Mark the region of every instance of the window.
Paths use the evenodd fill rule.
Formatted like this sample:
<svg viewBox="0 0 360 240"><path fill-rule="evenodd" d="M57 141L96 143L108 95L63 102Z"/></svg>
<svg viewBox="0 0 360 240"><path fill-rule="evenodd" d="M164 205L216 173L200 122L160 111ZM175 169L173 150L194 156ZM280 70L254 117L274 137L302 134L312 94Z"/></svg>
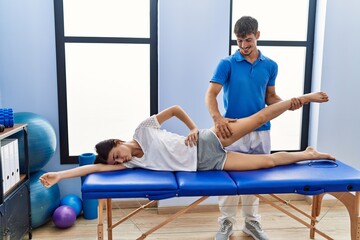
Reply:
<svg viewBox="0 0 360 240"><path fill-rule="evenodd" d="M258 48L264 55L274 60L278 63L279 69L276 84L276 90L278 95L284 99L290 98L294 96L298 96L311 91L312 60L316 5L316 0L297 0L293 1L283 0L255 0L250 2L243 0L231 0L231 19L230 54L237 50L236 39L233 33L233 28L236 21L242 16L246 15L251 16L257 19L259 23L260 38L258 41ZM272 125L271 135L272 147L273 151L285 150L288 151L305 149L308 143L309 110L309 106L305 105L303 110L289 111L278 118L271 121Z"/></svg>
<svg viewBox="0 0 360 240"><path fill-rule="evenodd" d="M126 139L131 138L134 130L139 121L157 112L157 0L125 0L121 1L115 0L56 0L54 3L56 31L58 82L59 115L60 133L60 152L62 164L72 164L77 163L77 157L81 154L93 150L96 143L104 139L122 136Z"/></svg>

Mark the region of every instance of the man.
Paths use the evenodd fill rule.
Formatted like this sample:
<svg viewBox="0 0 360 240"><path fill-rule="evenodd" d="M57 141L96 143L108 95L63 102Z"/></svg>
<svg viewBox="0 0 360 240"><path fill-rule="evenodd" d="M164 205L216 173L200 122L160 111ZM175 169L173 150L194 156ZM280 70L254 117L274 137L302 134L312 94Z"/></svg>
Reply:
<svg viewBox="0 0 360 240"><path fill-rule="evenodd" d="M281 101L275 90L275 82L278 71L277 63L262 54L257 47L257 41L260 35L257 20L249 16L243 16L235 24L234 31L239 49L232 55L225 58L220 61L214 73L209 85L206 95L206 104L216 127L216 134L225 138L229 137L232 133L228 126L228 121L249 116L268 105ZM227 150L253 154L267 154L271 152L270 139L270 121L253 132L245 136L227 148ZM264 240L269 239L261 228L260 221L261 216L258 213L259 199L253 195L245 195L241 197L243 218L245 218L245 225L242 231L258 240ZM235 219L237 207L239 200L239 196L223 196L219 198L219 207L221 214L219 218L220 229L214 238L217 240L227 240L232 233L232 230ZM223 98L225 111L224 116L220 114L217 101L217 96L223 88ZM301 102L296 99L292 103L292 110L302 107Z"/></svg>

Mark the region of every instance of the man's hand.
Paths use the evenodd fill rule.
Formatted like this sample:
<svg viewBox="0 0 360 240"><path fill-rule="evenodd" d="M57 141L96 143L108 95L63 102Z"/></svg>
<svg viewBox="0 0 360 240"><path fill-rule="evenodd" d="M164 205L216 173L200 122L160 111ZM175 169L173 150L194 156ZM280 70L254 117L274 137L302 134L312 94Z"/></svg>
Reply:
<svg viewBox="0 0 360 240"><path fill-rule="evenodd" d="M303 105L302 101L298 98L292 98L291 101L291 106L289 110L296 110L302 107Z"/></svg>
<svg viewBox="0 0 360 240"><path fill-rule="evenodd" d="M216 135L220 138L221 138L225 139L230 137L233 134L230 128L229 127L228 123L237 121L235 120L237 119L232 119L226 118L220 117L222 118L218 118L214 121L215 123Z"/></svg>

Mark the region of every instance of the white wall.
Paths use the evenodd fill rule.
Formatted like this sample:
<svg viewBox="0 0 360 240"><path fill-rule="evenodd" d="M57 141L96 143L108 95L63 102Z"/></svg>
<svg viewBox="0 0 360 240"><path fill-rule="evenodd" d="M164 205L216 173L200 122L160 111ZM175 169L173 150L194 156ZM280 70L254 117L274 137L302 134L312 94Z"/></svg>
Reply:
<svg viewBox="0 0 360 240"><path fill-rule="evenodd" d="M329 0L327 5L324 40L324 50L322 66L318 66L322 71L321 89L329 93L332 100L328 103L321 105L320 110L318 129L318 138L317 145L319 150L333 153L338 159L360 169L360 163L357 149L360 145L360 108L358 105L358 92L360 88L360 70L358 58L360 54L360 46L357 42L360 37L360 17L359 13L360 5L360 1L356 0L350 0L345 3L340 0Z"/></svg>
<svg viewBox="0 0 360 240"><path fill-rule="evenodd" d="M230 18L229 13L230 1L218 0L159 0L159 111L174 104L179 104L187 111L197 124L199 128L207 128L213 124L205 104L205 94L211 77L219 60L228 55L229 43L229 24ZM185 135L189 132L186 127L178 121L174 120L163 125L166 128ZM195 198L172 199L162 200L159 205L161 206L190 204L188 203ZM204 203L212 203L217 202L217 198L213 198L207 199Z"/></svg>
<svg viewBox="0 0 360 240"><path fill-rule="evenodd" d="M229 25L230 17L229 15L230 1L218 0L199 0L195 1L191 0L159 0L159 111L174 104L179 104L193 117L199 128L206 128L212 125L212 121L205 105L205 94L212 74L220 58L227 56L229 47ZM184 125L175 120L169 124L165 125L166 128L178 131L183 134L187 134L188 131Z"/></svg>
<svg viewBox="0 0 360 240"><path fill-rule="evenodd" d="M317 1L317 10L315 24L314 49L313 68L312 79L311 88L312 86L311 92L321 91L322 68L321 67L323 63L323 53L324 37L326 14L326 6L327 0ZM308 143L309 141L309 146L317 147L318 132L319 112L320 104L312 104L310 108L309 136Z"/></svg>

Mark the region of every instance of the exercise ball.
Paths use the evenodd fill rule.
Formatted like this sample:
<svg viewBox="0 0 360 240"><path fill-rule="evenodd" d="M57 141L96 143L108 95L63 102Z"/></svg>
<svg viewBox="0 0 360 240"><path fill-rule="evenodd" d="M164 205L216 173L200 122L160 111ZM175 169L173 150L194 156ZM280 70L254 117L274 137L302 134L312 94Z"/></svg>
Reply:
<svg viewBox="0 0 360 240"><path fill-rule="evenodd" d="M69 206L63 205L64 206L59 206L54 212L52 218L53 222L57 228L67 228L73 225L76 219L76 214L73 208Z"/></svg>
<svg viewBox="0 0 360 240"><path fill-rule="evenodd" d="M73 194L69 194L65 196L61 199L60 205L62 206L64 205L69 206L73 208L76 214L76 216L80 216L79 215L82 210L82 200L77 195Z"/></svg>
<svg viewBox="0 0 360 240"><path fill-rule="evenodd" d="M56 184L49 188L44 187L40 181L39 182L39 177L46 172L42 170L31 174L30 175L30 194L31 210L31 214L32 228L36 228L48 222L51 218L55 210L60 204L60 193L59 186Z"/></svg>
<svg viewBox="0 0 360 240"><path fill-rule="evenodd" d="M55 131L51 124L43 117L37 114L29 112L18 112L14 114L14 122L18 124L20 123L24 123L28 124L27 130L28 136L28 147L29 165L29 169L30 173L35 172L43 168L48 161L52 158L55 152L57 143ZM19 151L20 168L23 173L25 170L25 162L24 151ZM24 133L18 133L16 137L19 138L19 148L23 150L23 143Z"/></svg>

